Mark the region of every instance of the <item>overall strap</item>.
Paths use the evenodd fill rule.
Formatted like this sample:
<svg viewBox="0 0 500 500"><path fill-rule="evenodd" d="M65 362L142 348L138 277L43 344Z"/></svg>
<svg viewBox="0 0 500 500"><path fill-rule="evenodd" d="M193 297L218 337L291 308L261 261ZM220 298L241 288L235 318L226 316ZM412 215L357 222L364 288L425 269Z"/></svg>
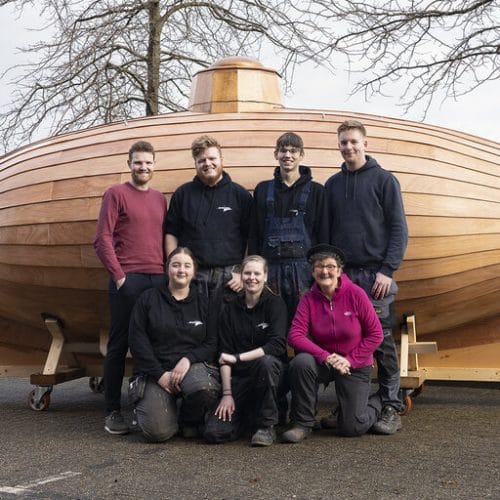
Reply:
<svg viewBox="0 0 500 500"><path fill-rule="evenodd" d="M268 216L273 215L274 215L275 209L275 201L274 184L274 180L269 180L271 181L267 181L267 185L266 202L267 212L266 212Z"/></svg>
<svg viewBox="0 0 500 500"><path fill-rule="evenodd" d="M306 185L302 188L298 201L298 209L301 213L306 211L306 206L309 194L310 194L312 182L310 181L305 184Z"/></svg>

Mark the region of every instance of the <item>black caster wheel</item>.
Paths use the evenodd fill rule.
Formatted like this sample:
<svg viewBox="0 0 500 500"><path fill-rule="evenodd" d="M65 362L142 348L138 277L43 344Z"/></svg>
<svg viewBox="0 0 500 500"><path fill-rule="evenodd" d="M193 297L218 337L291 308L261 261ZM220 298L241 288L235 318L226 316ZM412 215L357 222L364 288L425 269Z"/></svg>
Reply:
<svg viewBox="0 0 500 500"><path fill-rule="evenodd" d="M103 378L95 377L90 377L89 380L89 387L92 392L98 394L102 394L104 391L104 382Z"/></svg>
<svg viewBox="0 0 500 500"><path fill-rule="evenodd" d="M36 395L36 390L34 389L29 393L28 403L30 408L35 411L42 411L46 410L49 406L50 402L50 393L48 392L44 393L39 399Z"/></svg>

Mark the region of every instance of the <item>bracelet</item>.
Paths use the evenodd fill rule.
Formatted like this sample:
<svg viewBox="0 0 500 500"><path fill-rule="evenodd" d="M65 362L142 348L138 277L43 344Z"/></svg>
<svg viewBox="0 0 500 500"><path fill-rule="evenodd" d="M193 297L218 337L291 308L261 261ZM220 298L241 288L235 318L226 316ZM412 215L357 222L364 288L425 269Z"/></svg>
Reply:
<svg viewBox="0 0 500 500"><path fill-rule="evenodd" d="M223 396L229 395L232 396L232 392L230 390L228 391L223 391Z"/></svg>
<svg viewBox="0 0 500 500"><path fill-rule="evenodd" d="M240 363L241 361L240 354L238 353L236 354L234 354L234 355L236 359L236 363Z"/></svg>

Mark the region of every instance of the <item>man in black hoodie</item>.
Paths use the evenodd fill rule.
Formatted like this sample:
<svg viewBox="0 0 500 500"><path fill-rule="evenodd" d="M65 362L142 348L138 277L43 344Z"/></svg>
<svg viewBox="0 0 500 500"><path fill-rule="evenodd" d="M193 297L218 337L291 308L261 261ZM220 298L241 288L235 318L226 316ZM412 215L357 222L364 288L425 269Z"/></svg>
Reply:
<svg viewBox="0 0 500 500"><path fill-rule="evenodd" d="M301 137L295 133L287 132L279 137L276 143L274 155L279 164L274 171L274 179L260 183L255 187L248 245L248 255L257 254L265 257L269 264L268 283L274 292L282 296L287 306L289 326L293 317L300 298L311 286L311 270L306 258L307 251L316 244L328 242L328 218L324 186L312 180L311 168L300 164L304 158L304 145Z"/></svg>
<svg viewBox="0 0 500 500"><path fill-rule="evenodd" d="M398 412L402 407L399 395L399 370L396 350L392 332L395 320L394 299L398 287L392 277L402 261L407 244L408 232L399 182L391 173L381 168L375 159L365 154L367 145L365 128L359 121L347 120L338 127L338 142L340 151L344 159L340 172L332 176L325 184L329 206L330 232L330 243L343 249L346 256L344 271L352 281L362 287L370 298L376 310L384 332L384 340L375 353L378 369L379 390L384 406L380 420L373 426L372 431L384 434L392 434L401 428L401 419Z"/></svg>
<svg viewBox="0 0 500 500"><path fill-rule="evenodd" d="M195 165L196 175L192 181L184 184L175 191L171 199L165 223L167 256L178 246L188 247L196 257L199 267L196 277L208 295L213 296L217 290L224 286L236 292L242 290L241 279L238 267L244 257L248 235L248 228L252 199L248 191L238 184L233 182L228 174L223 171L223 160L220 146L215 138L205 135L194 140L191 150Z"/></svg>

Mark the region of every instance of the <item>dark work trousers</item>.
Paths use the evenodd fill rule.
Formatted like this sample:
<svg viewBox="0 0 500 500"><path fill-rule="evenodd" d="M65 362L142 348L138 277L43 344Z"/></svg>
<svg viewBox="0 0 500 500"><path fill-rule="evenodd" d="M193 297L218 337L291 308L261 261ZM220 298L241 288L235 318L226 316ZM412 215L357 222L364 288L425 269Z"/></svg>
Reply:
<svg viewBox="0 0 500 500"><path fill-rule="evenodd" d="M310 287L312 282L311 269L307 262L306 255L311 245L311 239L305 224L305 210L312 183L305 184L297 196L296 205L297 209L291 210L286 217L277 216L275 212L275 194L274 181L268 181L266 199L266 215L264 235L261 255L267 259L269 265L268 278L268 284L273 291L281 296L287 305L288 317L288 324L290 325L300 298Z"/></svg>
<svg viewBox="0 0 500 500"><path fill-rule="evenodd" d="M303 259L294 260L290 259L280 262L269 261L268 266L268 284L272 291L282 297L287 307L288 319L288 327L290 325L301 297L311 288L312 282L311 267L304 257Z"/></svg>
<svg viewBox="0 0 500 500"><path fill-rule="evenodd" d="M375 300L372 296L371 291L376 275L375 271L367 269L346 267L344 271L354 283L364 289L373 304L383 329L384 337L383 341L374 353L374 356L377 362L377 375L379 387L379 394L382 400L384 406L391 406L400 412L404 408L400 396L400 372L396 346L392 333L392 329L395 323L395 315L394 300L398 289L395 281L393 279L388 296L381 300Z"/></svg>
<svg viewBox="0 0 500 500"><path fill-rule="evenodd" d="M379 418L382 407L382 403L379 394L370 395L370 380L371 366L351 370L351 375L343 375L325 364L319 365L310 353L300 353L290 362L289 377L292 398L291 403L291 423L306 428L313 428L315 421L319 384L334 381L338 403L337 426L338 434L344 436L358 436L366 433Z"/></svg>
<svg viewBox="0 0 500 500"><path fill-rule="evenodd" d="M223 267L214 267L212 268L200 267L197 272L196 277L196 283L200 292L201 292L210 298L214 297L221 288L226 288L223 294L230 295L235 294L230 289L226 287L227 282L232 279L232 272L239 273L240 269L239 264L237 265L231 265Z"/></svg>
<svg viewBox="0 0 500 500"><path fill-rule="evenodd" d="M210 415L207 421L204 436L209 443L220 443L235 440L248 431L252 432L257 429L276 425L278 421L278 400L280 389L285 377L283 363L272 355L266 355L253 361L243 362L246 370L242 373L232 373L231 387L235 405L235 412L232 417L231 421L223 421L214 414Z"/></svg>
<svg viewBox="0 0 500 500"><path fill-rule="evenodd" d="M107 414L115 410L120 410L121 390L124 375L126 355L128 350L128 331L131 313L136 301L142 292L150 288L162 286L165 282L166 278L165 274L127 273L125 281L121 288L117 291L115 282L110 279L109 286L110 324L109 338L107 345L107 351L104 364L105 409Z"/></svg>
<svg viewBox="0 0 500 500"><path fill-rule="evenodd" d="M168 394L155 380L147 379L144 395L136 404L136 414L138 425L147 441L152 442L164 442L176 434L180 425L195 426L204 425L206 414L214 412L220 393L220 386L218 369L208 367L203 363L194 363L189 369L180 385L182 391L178 394ZM178 412L177 401L181 397L180 414Z"/></svg>

